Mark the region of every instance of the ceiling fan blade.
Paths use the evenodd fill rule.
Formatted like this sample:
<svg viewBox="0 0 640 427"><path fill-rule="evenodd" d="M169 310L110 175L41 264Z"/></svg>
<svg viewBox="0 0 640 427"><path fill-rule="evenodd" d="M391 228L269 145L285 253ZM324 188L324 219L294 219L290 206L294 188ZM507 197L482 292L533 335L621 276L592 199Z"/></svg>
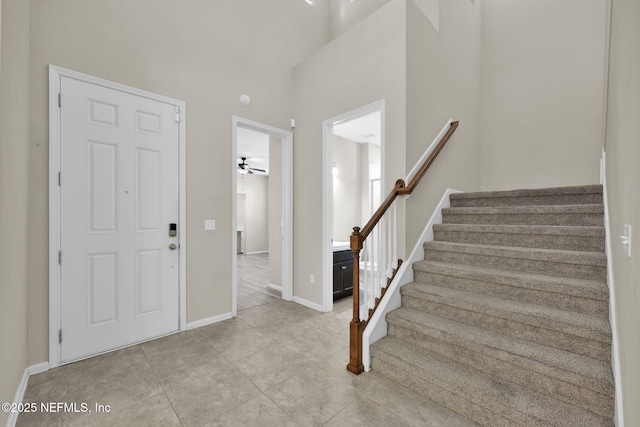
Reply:
<svg viewBox="0 0 640 427"><path fill-rule="evenodd" d="M262 173L266 172L266 170L257 168L249 168L250 170L260 172L264 172Z"/></svg>

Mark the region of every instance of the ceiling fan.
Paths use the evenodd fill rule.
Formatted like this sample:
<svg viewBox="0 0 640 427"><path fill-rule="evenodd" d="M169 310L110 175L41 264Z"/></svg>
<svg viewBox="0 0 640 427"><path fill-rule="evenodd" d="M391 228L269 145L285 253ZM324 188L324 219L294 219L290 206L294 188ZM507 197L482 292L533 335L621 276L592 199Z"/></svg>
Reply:
<svg viewBox="0 0 640 427"><path fill-rule="evenodd" d="M247 163L246 162L247 157L241 157L242 162L238 164L238 169L241 174L252 174L255 172L253 171L260 172L266 172L266 170L257 168L253 168Z"/></svg>

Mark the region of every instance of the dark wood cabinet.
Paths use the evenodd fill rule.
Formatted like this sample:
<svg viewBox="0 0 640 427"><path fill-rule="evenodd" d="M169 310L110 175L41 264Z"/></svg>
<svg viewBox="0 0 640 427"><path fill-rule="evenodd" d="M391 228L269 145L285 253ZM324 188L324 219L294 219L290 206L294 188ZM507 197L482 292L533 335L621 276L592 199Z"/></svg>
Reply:
<svg viewBox="0 0 640 427"><path fill-rule="evenodd" d="M333 253L333 300L352 295L353 291L353 252L350 250L346 250Z"/></svg>

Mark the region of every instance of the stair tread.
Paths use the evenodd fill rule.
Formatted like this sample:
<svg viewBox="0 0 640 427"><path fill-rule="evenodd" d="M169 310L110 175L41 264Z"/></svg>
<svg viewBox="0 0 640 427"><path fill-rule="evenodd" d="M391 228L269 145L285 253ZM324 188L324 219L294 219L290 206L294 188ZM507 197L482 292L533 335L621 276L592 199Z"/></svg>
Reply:
<svg viewBox="0 0 640 427"><path fill-rule="evenodd" d="M483 281L511 286L567 295L604 301L608 300L608 289L605 282L548 275L522 272L485 267L481 267L435 261L424 260L413 263L414 270Z"/></svg>
<svg viewBox="0 0 640 427"><path fill-rule="evenodd" d="M529 235L533 234L538 235L569 236L594 237L605 237L605 231L604 227L594 226L560 226L538 225L504 225L482 224L434 224L433 229L437 231L471 232L478 233L504 233Z"/></svg>
<svg viewBox="0 0 640 427"><path fill-rule="evenodd" d="M387 315L387 322L432 336L442 340L472 349L477 352L488 354L496 358L534 371L540 374L547 375L604 394L613 394L613 380L610 366L607 362L548 346L503 335L499 333L474 326L406 308L400 308Z"/></svg>
<svg viewBox="0 0 640 427"><path fill-rule="evenodd" d="M588 185L564 187L543 188L531 189L522 189L499 191L473 192L452 193L450 196L450 200L463 199L488 198L522 197L561 195L590 194L603 194L602 185L595 184L597 185Z"/></svg>
<svg viewBox="0 0 640 427"><path fill-rule="evenodd" d="M474 207L451 207L442 209L443 214L487 215L504 214L585 214L596 213L594 214L604 213L604 205L600 204L579 204L577 205L543 205L521 206Z"/></svg>
<svg viewBox="0 0 640 427"><path fill-rule="evenodd" d="M610 344L611 338L609 323L608 319L532 304L511 300L488 297L472 292L456 290L428 284L412 282L401 287L401 294L431 301L460 309L478 312L495 317L530 325Z"/></svg>
<svg viewBox="0 0 640 427"><path fill-rule="evenodd" d="M583 265L590 265L606 267L606 255L601 252L571 251L554 249L547 249L488 245L437 241L425 242L423 246L424 250L432 250L489 256L508 258L513 258Z"/></svg>
<svg viewBox="0 0 640 427"><path fill-rule="evenodd" d="M440 387L458 396L499 413L517 423L523 423L533 419L539 425L570 426L568 425L595 426L610 425L609 420L546 395L532 391L522 386L501 381L490 375L414 345L406 341L387 336L373 345L373 356L381 359L402 369L411 369L411 378L429 378Z"/></svg>

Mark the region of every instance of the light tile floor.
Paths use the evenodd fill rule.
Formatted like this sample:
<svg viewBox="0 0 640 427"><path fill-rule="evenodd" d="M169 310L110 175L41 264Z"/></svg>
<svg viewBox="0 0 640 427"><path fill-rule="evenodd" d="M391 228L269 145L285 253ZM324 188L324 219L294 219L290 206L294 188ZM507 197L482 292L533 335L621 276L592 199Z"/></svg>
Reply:
<svg viewBox="0 0 640 427"><path fill-rule="evenodd" d="M269 282L269 254L263 253L250 255L242 254L237 254L237 309L240 311L266 304L281 299L281 292L266 287Z"/></svg>
<svg viewBox="0 0 640 427"><path fill-rule="evenodd" d="M76 405L80 412L24 413L18 417L18 426L295 426L415 426L466 427L475 425L445 408L378 374L374 371L356 376L346 371L348 356L348 327L351 300L337 301L333 313L320 313L297 304L280 300L241 312L237 318L159 339L61 367L30 377L23 402L59 402ZM109 405L110 412L95 412L96 405ZM83 403L90 412L82 413Z"/></svg>

